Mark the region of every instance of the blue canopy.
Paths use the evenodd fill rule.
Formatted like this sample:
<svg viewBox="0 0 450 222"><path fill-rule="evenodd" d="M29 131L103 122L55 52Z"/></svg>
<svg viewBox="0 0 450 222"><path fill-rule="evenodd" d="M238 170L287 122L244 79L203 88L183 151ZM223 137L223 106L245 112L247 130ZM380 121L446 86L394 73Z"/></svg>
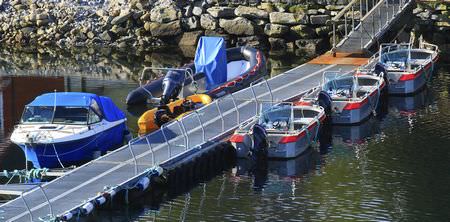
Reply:
<svg viewBox="0 0 450 222"><path fill-rule="evenodd" d="M125 114L116 106L110 98L90 93L76 92L57 92L53 93L48 93L41 95L37 97L30 103L26 106L57 106L90 107L94 100L98 107L102 113L100 114L108 121L114 121L126 118L125 117Z"/></svg>
<svg viewBox="0 0 450 222"><path fill-rule="evenodd" d="M227 81L227 60L225 42L223 38L219 37L204 37L203 35L200 39L198 44L194 61L195 65L196 72L201 72L205 73L206 79L206 89L210 90Z"/></svg>

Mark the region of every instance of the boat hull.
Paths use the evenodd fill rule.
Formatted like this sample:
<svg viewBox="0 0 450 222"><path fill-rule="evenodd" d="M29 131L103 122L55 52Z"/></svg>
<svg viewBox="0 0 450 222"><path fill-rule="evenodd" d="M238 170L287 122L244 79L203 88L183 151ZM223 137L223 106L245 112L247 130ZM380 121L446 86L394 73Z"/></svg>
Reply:
<svg viewBox="0 0 450 222"><path fill-rule="evenodd" d="M21 144L17 144L24 152L29 161L31 161L36 168L40 168L44 167L49 168L66 167L73 164L78 164L93 159L95 153L99 151L102 153L119 147L123 144L126 127L124 122L115 126L104 131L81 139L57 143L43 143Z"/></svg>
<svg viewBox="0 0 450 222"><path fill-rule="evenodd" d="M234 61L245 60L250 63L250 68L239 76L228 81L210 90L204 91L197 91L197 87L192 84L192 79L188 77L184 83L183 97L199 93L207 94L213 98L218 98L224 95L238 91L249 86L251 83L256 81L267 75L267 71L266 62L262 52L250 47L237 47L233 48L227 49L227 61L230 62ZM129 93L126 99L126 104L131 105L146 104L148 100L157 99L161 97L163 93L163 87L162 85L164 77L161 77L145 85L138 87ZM184 75L184 71L181 69L189 69L195 71L195 67L194 63L190 63L176 70L171 70L168 72L178 72ZM193 77L195 81L204 81L205 77L204 73L194 73Z"/></svg>
<svg viewBox="0 0 450 222"><path fill-rule="evenodd" d="M416 93L426 85L427 81L431 76L433 72L434 68L434 62L430 62L430 63L426 65L426 66L414 73L414 79L402 81L398 80L399 81L394 81L399 74L398 73L390 72L388 71L389 88L388 92L392 95L404 95ZM409 73L402 73L403 75Z"/></svg>
<svg viewBox="0 0 450 222"><path fill-rule="evenodd" d="M316 124L312 125L308 128L309 136L305 134L305 135L301 137L295 142L283 144L278 143L275 147L270 146L268 150L268 157L270 158L279 159L283 159L294 158L300 155L305 152L314 141L317 141L318 137L318 133L320 126Z"/></svg>

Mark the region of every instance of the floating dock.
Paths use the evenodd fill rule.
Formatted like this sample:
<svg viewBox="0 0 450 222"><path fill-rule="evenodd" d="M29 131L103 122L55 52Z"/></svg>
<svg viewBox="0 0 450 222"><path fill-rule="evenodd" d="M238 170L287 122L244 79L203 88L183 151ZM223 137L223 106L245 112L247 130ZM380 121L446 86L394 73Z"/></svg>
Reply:
<svg viewBox="0 0 450 222"><path fill-rule="evenodd" d="M263 101L284 101L302 94L321 83L323 72L328 71L348 72L366 63L369 59L360 53L370 48L382 35L388 31L412 2L408 1L383 1L375 1L374 5L363 12L364 16L360 26L367 28L364 18L374 18L376 12L381 12L387 19L382 20L385 25L373 27L376 32L370 39L358 34L358 25L355 21L352 30L348 32L339 45L334 45L335 56L327 54L270 79L260 82L238 92L222 97L177 121L164 125L161 129L143 137L133 139L129 144L77 168L50 182L41 185L19 190L15 193L18 197L0 206L0 221L52 221L71 216L76 217L89 214L93 208L104 203L101 198L107 194L111 196L116 192L132 190L137 188L141 179L145 177L149 178L161 175L160 167L165 170L172 169L182 161L191 160L194 155L215 147L241 124L258 114L259 104ZM348 22L347 14L356 3L361 10L363 1L351 1L350 8L346 7L341 17L345 17L344 23ZM386 8L395 12L384 14L383 8L386 4L390 5ZM359 40L360 44L345 43L355 38ZM352 48L355 53L349 52L348 48ZM343 21L338 18L335 23Z"/></svg>

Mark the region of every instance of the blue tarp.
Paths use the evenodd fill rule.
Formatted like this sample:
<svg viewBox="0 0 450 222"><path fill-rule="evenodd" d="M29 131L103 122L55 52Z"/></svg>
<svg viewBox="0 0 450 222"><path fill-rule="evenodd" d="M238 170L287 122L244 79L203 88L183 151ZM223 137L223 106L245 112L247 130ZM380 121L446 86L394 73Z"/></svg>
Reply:
<svg viewBox="0 0 450 222"><path fill-rule="evenodd" d="M74 92L57 92L53 93L48 93L41 95L37 97L30 103L26 106L55 106L89 107L94 99L101 110L103 115L107 121L114 121L126 118L125 117L125 114L116 106L110 98L90 93Z"/></svg>
<svg viewBox="0 0 450 222"><path fill-rule="evenodd" d="M210 90L227 81L227 60L225 42L223 38L219 37L201 37L198 44L195 57L195 66L196 72L201 72L205 73L206 77L206 89Z"/></svg>

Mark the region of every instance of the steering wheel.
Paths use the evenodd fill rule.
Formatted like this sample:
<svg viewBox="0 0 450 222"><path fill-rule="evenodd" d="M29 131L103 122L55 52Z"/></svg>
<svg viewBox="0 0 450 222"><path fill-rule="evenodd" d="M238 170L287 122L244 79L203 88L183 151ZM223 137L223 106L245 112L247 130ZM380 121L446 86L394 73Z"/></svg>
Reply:
<svg viewBox="0 0 450 222"><path fill-rule="evenodd" d="M275 129L279 129L282 128L282 127L287 125L286 121L281 120L277 120L272 123L272 127Z"/></svg>

